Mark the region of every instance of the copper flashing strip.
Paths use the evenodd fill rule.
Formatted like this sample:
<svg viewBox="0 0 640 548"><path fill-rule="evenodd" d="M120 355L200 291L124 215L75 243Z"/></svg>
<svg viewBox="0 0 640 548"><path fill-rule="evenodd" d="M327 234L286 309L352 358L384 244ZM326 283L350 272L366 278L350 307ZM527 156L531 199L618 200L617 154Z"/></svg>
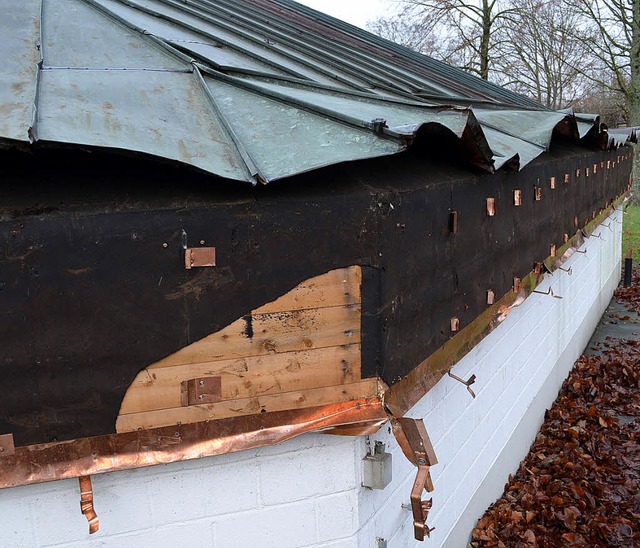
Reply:
<svg viewBox="0 0 640 548"><path fill-rule="evenodd" d="M487 309L470 324L458 332L455 336L422 362L406 376L388 389L384 396L385 405L397 417L402 416L410 409L461 359L497 327L508 315L511 309L521 304L536 289L545 274L532 271L519 282L519 292L510 291ZM553 272L563 265L584 243L584 237L592 234L594 229L605 221L615 208L624 202L627 193L622 193L613 203L611 207L606 209L592 221L588 223L562 246L556 249L556 256L547 258L543 263L548 272Z"/></svg>
<svg viewBox="0 0 640 548"><path fill-rule="evenodd" d="M0 460L0 489L118 471L218 455L276 444L305 433L352 425L381 424L389 418L379 397L361 399L313 408L261 414L190 424L37 445L17 447L14 455Z"/></svg>

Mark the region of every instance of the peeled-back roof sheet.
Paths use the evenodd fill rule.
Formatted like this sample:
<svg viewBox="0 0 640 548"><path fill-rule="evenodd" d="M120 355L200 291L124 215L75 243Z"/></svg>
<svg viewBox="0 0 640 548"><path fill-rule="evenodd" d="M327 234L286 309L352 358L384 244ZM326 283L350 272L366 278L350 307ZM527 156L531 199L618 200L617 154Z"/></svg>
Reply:
<svg viewBox="0 0 640 548"><path fill-rule="evenodd" d="M506 166L519 169L547 149L557 124L564 123L577 140L599 124L597 116L576 117L572 112L552 112L531 100L288 0L0 0L0 47L0 143L42 142L135 151L180 162L227 179L268 182L336 163L395 154L407 149L422 128L440 127L465 143L469 161L489 171Z"/></svg>

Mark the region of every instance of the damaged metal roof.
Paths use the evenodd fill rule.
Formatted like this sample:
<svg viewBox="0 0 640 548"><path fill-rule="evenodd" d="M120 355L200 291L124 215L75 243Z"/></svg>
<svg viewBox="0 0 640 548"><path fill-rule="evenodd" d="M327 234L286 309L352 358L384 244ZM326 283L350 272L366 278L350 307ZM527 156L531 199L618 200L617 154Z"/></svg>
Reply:
<svg viewBox="0 0 640 548"><path fill-rule="evenodd" d="M0 0L0 50L0 144L7 146L39 142L134 151L181 162L227 179L265 183L340 162L397 154L409 148L419 132L446 132L464 141L467 161L489 171L506 166L519 169L546 150L555 130L579 139L600 123L596 116L582 118L570 112L550 111L535 102L449 66L413 52L289 0L7 0Z"/></svg>

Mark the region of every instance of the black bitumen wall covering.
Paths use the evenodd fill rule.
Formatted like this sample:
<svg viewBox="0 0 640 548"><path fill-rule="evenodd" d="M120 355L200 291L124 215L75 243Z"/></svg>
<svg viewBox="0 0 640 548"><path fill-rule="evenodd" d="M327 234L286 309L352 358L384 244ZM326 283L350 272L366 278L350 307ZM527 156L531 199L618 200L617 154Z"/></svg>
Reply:
<svg viewBox="0 0 640 548"><path fill-rule="evenodd" d="M486 308L486 290L492 288L499 297L511 289L514 276L523 276L548 256L551 244L562 245L564 233L575 234L574 217L581 225L628 186L631 159L602 170L599 162L613 161L628 148L602 153L557 142L551 151L519 173L476 174L446 166L415 151L394 157L331 167L264 187L246 187L144 159L74 151L2 152L0 238L0 433L13 432L17 446L113 433L121 400L137 373L150 364L222 328L308 279L339 267L365 265L363 289L363 365L365 376L380 375L389 385L395 383L450 338L450 317L458 316L463 328ZM184 229L189 246L216 246L217 267L186 271L181 253ZM486 215L486 197L496 197L496 217ZM458 234L450 233L451 210L458 211ZM513 189L522 189L522 207L514 206ZM534 200L534 186L542 187L542 201ZM556 176L556 190L549 189L551 177Z"/></svg>

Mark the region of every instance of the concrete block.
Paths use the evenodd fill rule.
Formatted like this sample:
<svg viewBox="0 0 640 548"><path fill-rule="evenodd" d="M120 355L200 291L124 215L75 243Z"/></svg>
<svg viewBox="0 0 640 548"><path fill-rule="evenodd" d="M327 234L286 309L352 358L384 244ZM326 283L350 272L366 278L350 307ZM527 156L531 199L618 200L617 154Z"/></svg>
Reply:
<svg viewBox="0 0 640 548"><path fill-rule="evenodd" d="M358 514L358 502L356 493L353 491L349 491L337 495L319 498L315 500L316 506L318 541L323 542L327 542L354 535L357 531L359 525Z"/></svg>
<svg viewBox="0 0 640 548"><path fill-rule="evenodd" d="M356 459L354 443L343 443L326 451L311 449L294 453L287 453L276 458L259 459L258 470L262 502L266 505L273 505L307 499L311 497L331 494L359 487L361 482L361 470L359 465L356 472ZM358 460L365 455L358 455Z"/></svg>
<svg viewBox="0 0 640 548"><path fill-rule="evenodd" d="M262 510L223 517L216 520L216 537L218 545L224 548L230 547L297 548L317 544L317 535L315 505L314 501L301 503L267 508Z"/></svg>
<svg viewBox="0 0 640 548"><path fill-rule="evenodd" d="M200 469L178 470L171 474L166 473L159 477L153 486L151 500L151 513L154 523L160 524L193 520L204 517L228 514L258 507L257 476L257 466L255 462L242 462L223 466L211 466Z"/></svg>

